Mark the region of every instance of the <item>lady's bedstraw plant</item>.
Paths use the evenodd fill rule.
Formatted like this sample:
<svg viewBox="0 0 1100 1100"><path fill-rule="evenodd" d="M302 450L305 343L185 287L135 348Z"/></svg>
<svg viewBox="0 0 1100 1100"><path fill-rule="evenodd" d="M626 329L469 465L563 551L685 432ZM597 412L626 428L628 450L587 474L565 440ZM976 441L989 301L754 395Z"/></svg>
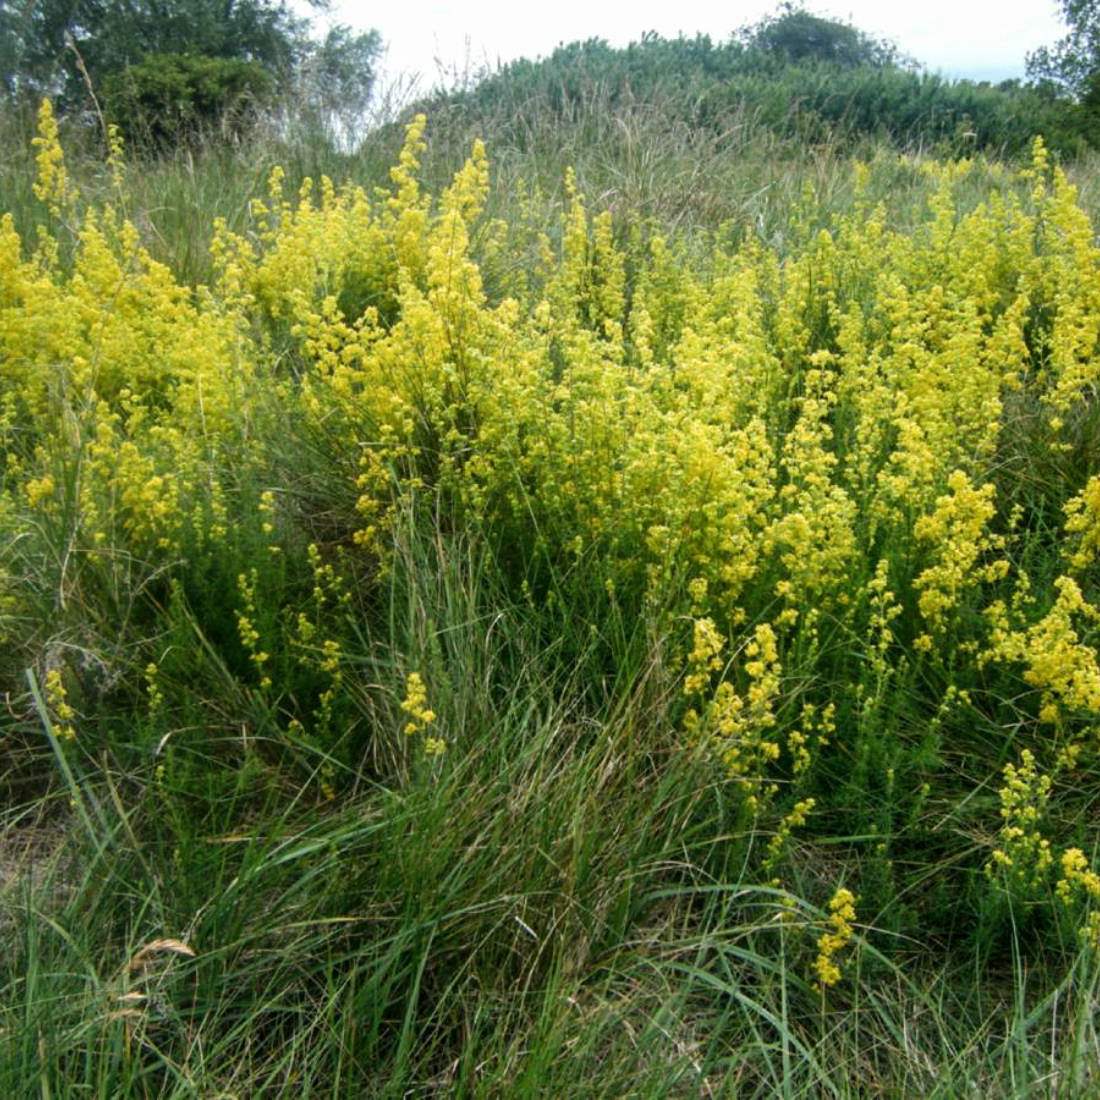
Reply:
<svg viewBox="0 0 1100 1100"><path fill-rule="evenodd" d="M854 923L856 919L855 896L848 888L841 887L836 890L828 905L827 929L818 940L818 954L814 962L817 987L823 995L827 989L839 983L842 977L839 957L848 947L854 935Z"/></svg>
<svg viewBox="0 0 1100 1100"><path fill-rule="evenodd" d="M711 694L708 690L713 673L724 667L721 657L725 642L708 618L695 622L693 649L689 657L689 671L684 684L685 695L702 698L702 709L690 708L683 721L690 740L706 747L721 764L725 772L744 792L746 810L754 816L776 792L777 786L767 780L767 766L779 758L780 746L770 733L777 723L773 706L780 688L782 667L779 660L775 633L769 624L758 625L744 645L742 669L748 685L741 694L728 679L721 680Z"/></svg>
<svg viewBox="0 0 1100 1100"><path fill-rule="evenodd" d="M1022 679L1038 693L1038 720L1057 734L1060 766L1074 766L1083 751L1097 752L1100 748L1100 669L1095 644L1085 639L1100 627L1100 610L1086 600L1076 580L1064 574L1054 581L1055 600L1047 613L1029 626L1022 622L1034 602L1025 581L1023 596L1008 607L1001 601L993 602L985 613L990 626L988 647L978 658L982 664L998 661L1023 667Z"/></svg>
<svg viewBox="0 0 1100 1100"><path fill-rule="evenodd" d="M1067 537L1066 560L1072 570L1079 573L1089 568L1100 555L1100 476L1093 476L1079 494L1069 500L1065 507L1066 517L1065 530Z"/></svg>
<svg viewBox="0 0 1100 1100"><path fill-rule="evenodd" d="M1039 772L1034 754L1025 748L1021 753L1019 765L1007 764L1004 769L1005 784L1000 790L1002 826L998 846L993 852L987 868L988 872L1001 871L1009 882L1026 896L1034 895L1047 879L1053 860L1050 842L1042 835L1041 828L1046 812L1052 785L1051 777Z"/></svg>
<svg viewBox="0 0 1100 1100"><path fill-rule="evenodd" d="M963 470L955 470L947 479L948 493L938 498L934 510L917 521L914 531L916 542L930 546L933 562L920 573L914 583L919 595L918 605L929 630L916 638L917 649L930 650L936 637L942 635L949 622L949 618L968 589L979 580L995 581L1008 572L1008 562L1001 560L979 564L990 552L1003 546L1003 540L988 533L987 527L994 514L994 488L990 483L976 490Z"/></svg>
<svg viewBox="0 0 1100 1100"><path fill-rule="evenodd" d="M761 870L763 875L770 875L776 870L787 852L791 836L795 829L805 826L809 816L816 804L815 798L807 798L797 802L791 810L783 816L775 833L769 840ZM770 880L770 885L778 888L782 881L776 876Z"/></svg>
<svg viewBox="0 0 1100 1100"><path fill-rule="evenodd" d="M437 715L428 706L427 689L419 672L412 672L407 675L405 695L400 707L408 717L404 730L408 737L424 732L435 723ZM446 751L446 740L432 735L425 735L422 751L429 757L439 756Z"/></svg>
<svg viewBox="0 0 1100 1100"><path fill-rule="evenodd" d="M272 687L272 680L267 667L271 654L261 647L261 635L256 625L257 611L255 599L258 577L257 571L254 567L248 574L243 573L238 576L238 588L241 606L235 613L240 641L256 673L261 691L266 691Z"/></svg>
<svg viewBox="0 0 1100 1100"><path fill-rule="evenodd" d="M44 98L38 111L37 134L32 143L36 151L37 177L33 188L36 198L46 205L52 217L58 219L67 214L76 192L70 183L64 160L57 123L50 100Z"/></svg>
<svg viewBox="0 0 1100 1100"><path fill-rule="evenodd" d="M55 735L62 741L73 741L77 738L74 723L77 714L69 701L62 673L59 668L53 667L47 671L45 679L45 699L51 715Z"/></svg>
<svg viewBox="0 0 1100 1100"><path fill-rule="evenodd" d="M1100 949L1100 876L1091 867L1087 858L1079 848L1069 848L1063 854L1060 861L1061 876L1056 885L1056 893L1063 904L1071 910L1085 908L1088 914L1081 929L1081 934L1086 943L1095 950Z"/></svg>

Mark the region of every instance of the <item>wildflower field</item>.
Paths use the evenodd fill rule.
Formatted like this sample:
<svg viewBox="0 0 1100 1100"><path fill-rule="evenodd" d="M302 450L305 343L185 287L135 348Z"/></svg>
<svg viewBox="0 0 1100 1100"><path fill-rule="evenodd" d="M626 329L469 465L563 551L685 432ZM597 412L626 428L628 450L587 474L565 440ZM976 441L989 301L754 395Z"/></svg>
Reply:
<svg viewBox="0 0 1100 1100"><path fill-rule="evenodd" d="M577 182L499 181L480 140L444 188L421 182L432 130L419 115L380 184L269 174L239 217L213 220L202 281L162 260L117 141L90 189L70 174L48 103L39 113L31 200L0 220L0 743L5 807L0 883L0 1096L1092 1096L1100 1093L1100 663L1100 248L1075 188L1038 139L1025 165L886 153L805 177L768 224L630 217Z"/></svg>

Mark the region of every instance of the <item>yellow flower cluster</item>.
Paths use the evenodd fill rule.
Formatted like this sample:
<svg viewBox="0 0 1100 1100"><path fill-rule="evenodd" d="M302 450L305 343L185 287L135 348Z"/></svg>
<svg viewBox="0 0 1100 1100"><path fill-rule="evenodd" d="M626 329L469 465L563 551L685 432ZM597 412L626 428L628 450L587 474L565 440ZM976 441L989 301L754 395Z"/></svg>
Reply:
<svg viewBox="0 0 1100 1100"><path fill-rule="evenodd" d="M897 602L894 592L888 586L888 575L889 561L881 558L876 567L874 575L868 583L867 590L870 611L868 629L872 643L870 660L880 692L891 671L888 654L896 639L892 625L902 613L902 608Z"/></svg>
<svg viewBox="0 0 1100 1100"><path fill-rule="evenodd" d="M835 720L836 704L831 702L822 707L812 703L803 704L799 725L787 732L787 747L790 758L790 764L793 777L797 779L806 773L813 761L814 754L810 749L819 750L827 746L836 728Z"/></svg>
<svg viewBox="0 0 1100 1100"><path fill-rule="evenodd" d="M782 671L775 632L769 624L759 624L744 647L742 668L749 686L740 694L729 680L721 681L700 712L693 708L685 716L685 728L692 739L706 746L721 763L726 773L745 793L745 807L754 814L777 791L777 785L767 781L767 765L779 759L780 745L768 735L776 724L774 705L780 689ZM710 671L721 667L719 655L723 642L707 619L696 622L696 639L685 689L693 694L706 686Z"/></svg>
<svg viewBox="0 0 1100 1100"><path fill-rule="evenodd" d="M1010 613L1000 601L987 608L987 617L991 623L990 642L987 658L1025 663L1026 667L1023 675L1026 682L1040 691L1040 720L1049 723L1058 723L1068 716L1080 715L1093 722L1100 716L1100 668L1095 647L1082 640L1082 631L1076 623L1081 620L1084 625L1100 623L1100 609L1086 601L1077 582L1069 576L1059 576L1055 582L1056 599L1047 613L1031 626L1022 629L1013 627Z"/></svg>
<svg viewBox="0 0 1100 1100"><path fill-rule="evenodd" d="M1093 949L1100 949L1100 877L1090 866L1086 856L1079 848L1069 848L1063 854L1060 862L1062 874L1056 885L1056 893L1066 906L1074 906L1079 899L1091 907L1081 932L1083 937Z"/></svg>
<svg viewBox="0 0 1100 1100"><path fill-rule="evenodd" d="M65 166L58 128L51 103L48 99L42 101L38 115L38 135L31 141L36 150L37 177L33 187L34 194L48 209L55 218L59 218L73 199L73 193Z"/></svg>
<svg viewBox="0 0 1100 1100"><path fill-rule="evenodd" d="M792 834L795 829L804 826L810 813L816 805L816 799L808 798L797 802L788 813L783 816L775 833L768 842L765 858L762 865L762 873L768 875L776 868L786 851ZM771 879L771 885L779 886L779 879Z"/></svg>
<svg viewBox="0 0 1100 1100"><path fill-rule="evenodd" d="M1052 784L1050 777L1039 772L1032 752L1026 748L1021 754L1019 767L1009 763L1004 769L1005 784L1000 790L1002 826L999 838L1000 846L993 851L988 869L1002 868L1012 881L1027 890L1036 887L1044 881L1053 861L1050 844L1040 831Z"/></svg>
<svg viewBox="0 0 1100 1100"><path fill-rule="evenodd" d="M71 741L76 739L76 732L73 723L77 713L68 701L67 693L60 668L54 667L47 671L45 679L45 700L50 712L56 736L62 740Z"/></svg>
<svg viewBox="0 0 1100 1100"><path fill-rule="evenodd" d="M272 687L272 681L266 667L271 655L261 648L261 635L255 623L256 617L256 605L255 600L257 581L257 569L252 569L249 574L240 574L238 578L238 589L242 606L235 613L240 641L256 671L261 691Z"/></svg>
<svg viewBox="0 0 1100 1100"><path fill-rule="evenodd" d="M324 738L332 731L333 711L344 681L342 648L338 639L325 634L328 616L332 612L346 613L352 597L344 579L331 562L323 560L319 547L311 542L306 551L313 578L310 613L300 609L296 620L293 639L300 664L321 674L327 682L319 697L315 716L315 733ZM269 489L260 494L260 511L266 518L262 526L265 535L271 534L273 527L275 494Z"/></svg>
<svg viewBox="0 0 1100 1100"><path fill-rule="evenodd" d="M710 684L713 672L720 670L722 666L721 654L726 641L717 630L712 620L708 618L695 620L693 628L693 647L688 656L688 666L689 670L684 682L684 694L690 697L702 693Z"/></svg>
<svg viewBox="0 0 1100 1100"><path fill-rule="evenodd" d="M855 897L849 889L841 887L837 889L829 903L828 930L822 934L818 941L818 954L814 964L814 971L817 978L817 985L822 993L828 988L837 984L842 979L842 973L836 957L849 946L854 934L853 925L856 919Z"/></svg>
<svg viewBox="0 0 1100 1100"><path fill-rule="evenodd" d="M159 666L154 662L149 662L144 671L144 678L149 711L150 715L155 715L164 707L164 697L159 678L160 674Z"/></svg>
<svg viewBox="0 0 1100 1100"><path fill-rule="evenodd" d="M419 672L411 672L406 679L406 693L400 708L410 717L404 728L406 735L411 736L424 731L436 721L436 714L428 706L427 689ZM443 738L429 735L425 737L423 748L425 755L435 757L446 751L447 744Z"/></svg>
<svg viewBox="0 0 1100 1100"><path fill-rule="evenodd" d="M1073 570L1080 572L1089 567L1100 555L1100 476L1093 476L1080 493L1067 502L1065 510L1067 517L1065 525L1066 534L1071 538L1071 549L1067 550L1068 563Z"/></svg>
<svg viewBox="0 0 1100 1100"><path fill-rule="evenodd" d="M913 534L919 543L932 546L935 559L915 580L914 586L919 592L919 608L932 633L923 635L917 640L920 648L930 649L934 635L943 631L949 612L956 607L962 594L978 579L992 581L1005 575L1009 567L1006 561L989 562L980 570L974 569L983 556L1002 543L985 530L994 513L994 488L990 483L976 490L963 470L955 470L947 478L948 493L938 498L934 510L917 520Z"/></svg>

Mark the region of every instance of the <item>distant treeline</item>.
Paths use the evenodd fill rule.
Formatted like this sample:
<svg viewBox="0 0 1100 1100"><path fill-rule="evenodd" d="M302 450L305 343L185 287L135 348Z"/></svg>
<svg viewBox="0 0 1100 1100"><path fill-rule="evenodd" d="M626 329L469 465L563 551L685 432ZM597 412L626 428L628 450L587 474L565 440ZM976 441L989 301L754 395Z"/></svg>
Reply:
<svg viewBox="0 0 1100 1100"><path fill-rule="evenodd" d="M670 121L717 129L739 122L810 142L851 142L867 138L887 140L902 147L961 153L973 148L1012 156L1026 150L1035 134L1042 134L1050 147L1070 156L1100 142L1100 114L1060 94L1051 86L1011 80L997 84L949 79L929 73L846 25L795 13L819 25L792 44L782 38L783 18L771 20L719 44L704 36L670 39L650 34L622 49L597 38L562 46L545 59L514 61L465 89L437 93L414 106L435 118L460 116L520 145L555 120L575 123L595 107L625 111L644 103L658 107ZM821 26L850 34L857 48L838 49L836 41L820 34Z"/></svg>

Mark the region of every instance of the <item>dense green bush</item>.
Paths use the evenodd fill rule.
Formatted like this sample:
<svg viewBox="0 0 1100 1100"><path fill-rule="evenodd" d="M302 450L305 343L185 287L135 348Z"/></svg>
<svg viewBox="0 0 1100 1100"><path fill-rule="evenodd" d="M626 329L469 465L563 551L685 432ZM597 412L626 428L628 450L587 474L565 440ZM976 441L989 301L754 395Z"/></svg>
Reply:
<svg viewBox="0 0 1100 1100"><path fill-rule="evenodd" d="M733 106L752 109L760 121L780 133L820 140L835 137L844 140L873 136L906 148L929 147L956 155L976 148L1008 155L1025 154L1035 134L1042 134L1050 146L1066 154L1077 154L1091 141L1088 119L1079 106L1043 94L1036 89L1010 81L1000 85L948 80L938 75L892 67L853 67L827 63L784 64L773 61L745 66L725 81L714 83L698 102L703 120L720 118Z"/></svg>
<svg viewBox="0 0 1100 1100"><path fill-rule="evenodd" d="M257 62L183 54L155 54L108 77L104 89L108 113L131 144L162 146L185 141L213 131L235 138L252 126L258 109L271 99L275 80Z"/></svg>
<svg viewBox="0 0 1100 1100"><path fill-rule="evenodd" d="M896 47L887 40L878 40L848 23L819 16L788 2L781 5L777 12L764 18L758 23L744 27L737 35L742 41L756 50L782 58L790 62L823 61L847 67L873 66L878 67L898 64L902 60Z"/></svg>

